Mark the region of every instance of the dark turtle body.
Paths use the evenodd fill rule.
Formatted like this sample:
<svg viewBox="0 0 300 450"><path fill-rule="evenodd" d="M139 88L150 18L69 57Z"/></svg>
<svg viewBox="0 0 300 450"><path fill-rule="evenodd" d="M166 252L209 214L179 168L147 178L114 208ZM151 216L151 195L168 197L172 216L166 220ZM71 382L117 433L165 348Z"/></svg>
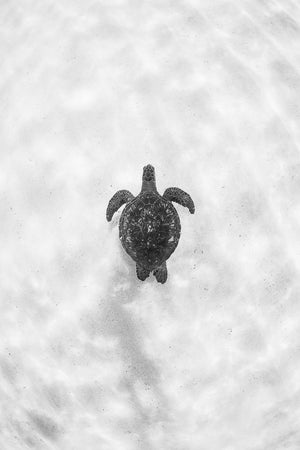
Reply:
<svg viewBox="0 0 300 450"><path fill-rule="evenodd" d="M126 205L122 213L119 224L119 235L122 245L126 251L136 263L136 268L137 276L140 280L144 281L152 271L158 282L164 283L167 279L167 270L166 261L175 250L179 241L181 229L180 220L177 211L171 202L176 202L188 208L193 215L195 209L193 201L187 193L178 188L174 187L166 189L162 197L158 192L156 188L155 172L153 166L148 165L143 168L143 176L142 189L139 195L135 197L127 190L118 191L111 199L108 205L106 213L107 220L110 221L114 213L126 202Z"/></svg>
<svg viewBox="0 0 300 450"><path fill-rule="evenodd" d="M174 251L178 244L180 236L181 227L178 214L172 203L166 200L158 194L151 192L142 192L125 207L120 219L119 236L122 244L127 253L138 263L143 267L151 271L160 266L163 262L167 260Z"/></svg>

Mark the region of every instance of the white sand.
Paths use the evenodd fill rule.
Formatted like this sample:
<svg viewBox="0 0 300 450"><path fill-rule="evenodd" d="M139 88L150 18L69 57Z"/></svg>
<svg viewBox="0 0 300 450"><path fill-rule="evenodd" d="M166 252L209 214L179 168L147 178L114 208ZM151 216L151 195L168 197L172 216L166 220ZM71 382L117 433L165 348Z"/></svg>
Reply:
<svg viewBox="0 0 300 450"><path fill-rule="evenodd" d="M147 1L12 0L0 2L1 89L0 244L0 450L138 450L300 450L300 36L300 7L295 0L259 0L221 1L217 0ZM136 279L134 264L121 248L118 237L119 210L111 225L104 220L107 202L117 189L128 189L136 195L140 189L143 164L155 165L159 192L172 185L188 191L196 203L195 215L178 205L182 226L181 242L168 262L169 278L165 285L158 284L152 276L143 283Z"/></svg>

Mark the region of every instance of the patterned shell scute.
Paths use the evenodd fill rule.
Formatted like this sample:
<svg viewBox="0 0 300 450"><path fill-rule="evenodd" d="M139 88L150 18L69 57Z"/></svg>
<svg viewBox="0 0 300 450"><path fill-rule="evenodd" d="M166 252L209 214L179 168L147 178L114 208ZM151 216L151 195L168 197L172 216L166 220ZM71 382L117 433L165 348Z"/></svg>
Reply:
<svg viewBox="0 0 300 450"><path fill-rule="evenodd" d="M128 254L137 262L146 268L152 269L159 266L163 262L173 253L178 244L181 229L179 217L173 205L158 194L152 193L142 193L125 207L120 220L119 234L122 245Z"/></svg>

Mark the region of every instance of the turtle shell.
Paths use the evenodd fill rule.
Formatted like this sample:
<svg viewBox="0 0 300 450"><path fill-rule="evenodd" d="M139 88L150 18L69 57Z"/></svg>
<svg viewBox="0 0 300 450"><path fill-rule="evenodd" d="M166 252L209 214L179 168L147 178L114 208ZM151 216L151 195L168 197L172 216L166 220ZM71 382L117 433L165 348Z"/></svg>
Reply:
<svg viewBox="0 0 300 450"><path fill-rule="evenodd" d="M177 247L180 236L181 227L178 214L172 203L162 197L158 194L153 192L140 193L135 199L134 199L126 205L121 216L119 226L119 236L122 244L127 253L132 257L132 259L148 270L153 270L167 260Z"/></svg>

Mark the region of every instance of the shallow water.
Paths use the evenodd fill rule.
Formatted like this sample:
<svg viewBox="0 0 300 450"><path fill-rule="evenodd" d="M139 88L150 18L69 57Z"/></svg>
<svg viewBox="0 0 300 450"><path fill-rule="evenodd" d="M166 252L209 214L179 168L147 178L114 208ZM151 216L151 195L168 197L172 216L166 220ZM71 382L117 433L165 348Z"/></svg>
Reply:
<svg viewBox="0 0 300 450"><path fill-rule="evenodd" d="M79 450L83 448L107 450L275 450L300 448L300 349L299 344L300 246L299 242L300 208L300 8L294 0L225 2L217 0L149 2L137 1L34 1L1 3L1 177L0 406L0 450L48 449ZM118 237L119 211L109 225L104 218L108 201L117 189L128 189L135 195L140 191L142 168L147 162L155 165L159 192L176 185L190 193L196 205L196 215L177 205L183 231L178 248L168 261L169 279L163 286L152 277L143 283L136 280L134 264L121 248Z"/></svg>

